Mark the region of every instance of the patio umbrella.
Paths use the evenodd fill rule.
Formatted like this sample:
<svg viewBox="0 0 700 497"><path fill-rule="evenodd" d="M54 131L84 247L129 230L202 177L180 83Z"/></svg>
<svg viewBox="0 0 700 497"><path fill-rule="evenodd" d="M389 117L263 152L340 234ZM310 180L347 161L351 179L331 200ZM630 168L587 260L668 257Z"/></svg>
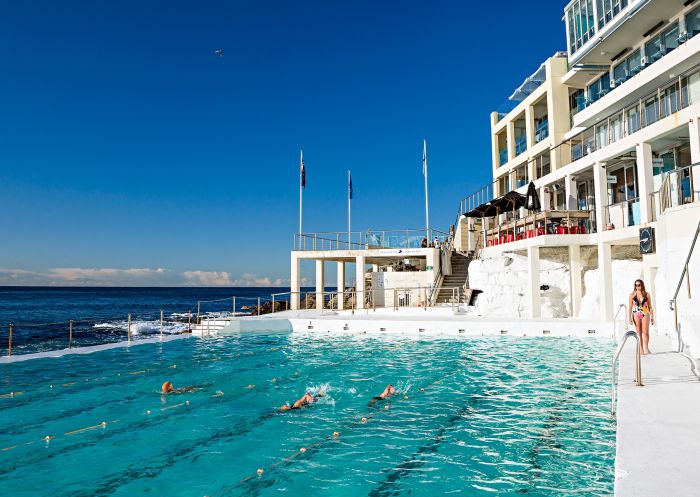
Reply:
<svg viewBox="0 0 700 497"><path fill-rule="evenodd" d="M531 181L529 184L526 196L526 204L525 206L528 210L538 212L541 210L541 206L539 198L534 182Z"/></svg>
<svg viewBox="0 0 700 497"><path fill-rule="evenodd" d="M513 212L514 225L513 228L513 237L515 240L515 231L516 227L515 222L515 211L520 208L525 206L526 200L526 196L514 191L510 191L504 195L493 200L492 203L499 209L504 212L511 211Z"/></svg>
<svg viewBox="0 0 700 497"><path fill-rule="evenodd" d="M489 217L494 217L499 215L499 208L492 204L493 200L489 202L486 202L478 206L464 214L467 217L478 218L482 218L483 238L483 242L484 248L486 245L486 240L487 236L486 231L486 224L484 218Z"/></svg>

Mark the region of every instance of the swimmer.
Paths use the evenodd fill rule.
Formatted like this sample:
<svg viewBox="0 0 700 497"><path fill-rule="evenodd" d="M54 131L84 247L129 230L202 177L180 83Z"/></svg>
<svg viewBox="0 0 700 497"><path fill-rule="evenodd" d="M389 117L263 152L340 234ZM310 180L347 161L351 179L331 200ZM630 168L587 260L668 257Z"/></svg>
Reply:
<svg viewBox="0 0 700 497"><path fill-rule="evenodd" d="M295 409L299 409L303 407L311 404L319 398L324 396L325 392L322 391L317 394L313 396L310 392L306 392L305 395L291 405L287 403L279 408L280 411L285 411Z"/></svg>
<svg viewBox="0 0 700 497"><path fill-rule="evenodd" d="M167 381L162 385L161 392L163 394L180 394L190 392L197 390L197 388L193 386L189 386L175 389L171 381Z"/></svg>
<svg viewBox="0 0 700 497"><path fill-rule="evenodd" d="M396 392L395 388L392 384L388 384L387 386L381 394L371 399L368 404L370 407L373 405L378 401L386 399L388 397Z"/></svg>

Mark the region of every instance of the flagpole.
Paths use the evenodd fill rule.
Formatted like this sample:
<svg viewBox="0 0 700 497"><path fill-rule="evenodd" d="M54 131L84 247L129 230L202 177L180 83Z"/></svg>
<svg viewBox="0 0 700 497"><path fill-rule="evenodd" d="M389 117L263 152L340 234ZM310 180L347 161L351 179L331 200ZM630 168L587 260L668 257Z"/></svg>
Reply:
<svg viewBox="0 0 700 497"><path fill-rule="evenodd" d="M350 188L351 174L349 169L348 171L348 226L348 249L352 248L350 243L351 241L351 192Z"/></svg>
<svg viewBox="0 0 700 497"><path fill-rule="evenodd" d="M302 244L302 232L303 208L302 210L303 204L303 151L304 150L300 149L300 170L299 193L299 247L301 250Z"/></svg>
<svg viewBox="0 0 700 497"><path fill-rule="evenodd" d="M428 181L427 158L427 148L426 141L424 138L423 163L424 182L425 194L425 207L426 229L426 239L429 245L431 241L430 239L429 226L429 217L428 194Z"/></svg>

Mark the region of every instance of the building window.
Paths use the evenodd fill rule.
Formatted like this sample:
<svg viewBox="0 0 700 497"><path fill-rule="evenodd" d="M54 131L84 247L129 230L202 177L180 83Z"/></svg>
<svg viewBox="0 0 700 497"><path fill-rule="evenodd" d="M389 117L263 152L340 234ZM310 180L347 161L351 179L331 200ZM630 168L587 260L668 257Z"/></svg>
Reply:
<svg viewBox="0 0 700 497"><path fill-rule="evenodd" d="M571 93L569 97L569 101L570 111L573 116L585 108L585 95L584 91L579 89Z"/></svg>
<svg viewBox="0 0 700 497"><path fill-rule="evenodd" d="M678 23L676 22L662 32L653 37L650 41L645 44L645 54L647 64L650 64L658 60L667 53L678 47L678 38L679 34Z"/></svg>
<svg viewBox="0 0 700 497"><path fill-rule="evenodd" d="M638 49L616 66L613 69L613 79L617 87L631 77L637 74L642 69L641 62L641 51Z"/></svg>
<svg viewBox="0 0 700 497"><path fill-rule="evenodd" d="M692 37L700 33L700 6L692 10L687 13L685 17L685 24L688 37Z"/></svg>
<svg viewBox="0 0 700 497"><path fill-rule="evenodd" d="M515 171L515 187L516 189L526 185L527 183L527 163L517 167Z"/></svg>
<svg viewBox="0 0 700 497"><path fill-rule="evenodd" d="M608 93L610 89L610 74L606 72L598 79L593 83L588 86L588 99L591 103L596 101Z"/></svg>
<svg viewBox="0 0 700 497"><path fill-rule="evenodd" d="M535 172L536 178L541 178L545 176L551 172L550 156L550 152L548 151L540 155L535 158Z"/></svg>
<svg viewBox="0 0 700 497"><path fill-rule="evenodd" d="M569 28L569 41L570 53L575 52L593 36L595 32L595 21L593 7L593 0L575 0L566 13L567 20Z"/></svg>
<svg viewBox="0 0 700 497"><path fill-rule="evenodd" d="M600 29L617 15L623 9L627 6L629 0L597 0L598 25L598 29Z"/></svg>

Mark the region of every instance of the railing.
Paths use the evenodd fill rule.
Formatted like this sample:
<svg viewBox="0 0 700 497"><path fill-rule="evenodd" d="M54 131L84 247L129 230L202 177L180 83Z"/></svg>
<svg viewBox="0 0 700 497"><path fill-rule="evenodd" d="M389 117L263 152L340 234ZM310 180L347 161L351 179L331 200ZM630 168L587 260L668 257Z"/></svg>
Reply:
<svg viewBox="0 0 700 497"><path fill-rule="evenodd" d="M548 119L544 119L537 127L535 133L535 143L539 143L545 139L549 136L548 127Z"/></svg>
<svg viewBox="0 0 700 497"><path fill-rule="evenodd" d="M669 208L700 201L700 190L695 189L700 187L695 185L700 185L700 163L695 163L688 166L672 170L666 173L662 184L658 191L658 199L660 207L659 214Z"/></svg>
<svg viewBox="0 0 700 497"><path fill-rule="evenodd" d="M460 215L470 211L480 205L493 199L495 195L495 191L494 186L497 182L493 182L482 187L460 201L459 213Z"/></svg>
<svg viewBox="0 0 700 497"><path fill-rule="evenodd" d="M641 374L641 345L636 331L627 331L623 337L621 342L617 349L612 362L612 377L611 400L611 414L614 416L616 412L616 372L618 360L621 352L628 338L633 337L637 340L636 355L635 382L635 386L643 386Z"/></svg>
<svg viewBox="0 0 700 497"><path fill-rule="evenodd" d="M614 330L614 336L617 337L617 329L618 317L620 313L624 308L625 312L622 316L623 324L623 326L628 318L627 308L628 309L626 304L620 304L620 305L613 319L614 327L613 332Z"/></svg>
<svg viewBox="0 0 700 497"><path fill-rule="evenodd" d="M546 210L541 212L514 219L499 222L497 226L487 231L487 246L489 247L544 235L579 234L589 234L592 230L592 221L593 211L583 210ZM510 213L503 213L507 216Z"/></svg>
<svg viewBox="0 0 700 497"><path fill-rule="evenodd" d="M600 222L599 231L632 226L636 226L641 224L641 214L639 198L627 200L614 204L609 205L604 207L604 220L607 220L607 224L603 224L603 221Z"/></svg>
<svg viewBox="0 0 700 497"><path fill-rule="evenodd" d="M502 149L499 152L499 165L503 165L507 163L509 159L508 156L508 149L507 147Z"/></svg>
<svg viewBox="0 0 700 497"><path fill-rule="evenodd" d="M694 235L679 280L674 294L669 304L670 308L674 313L674 321L678 344L678 352L682 352L684 348L678 321L677 298L683 283L683 279L686 278L688 300L691 298L691 285L689 269L689 265L698 237L700 234L700 224L699 222Z"/></svg>
<svg viewBox="0 0 700 497"><path fill-rule="evenodd" d="M671 83L659 87L653 91L641 97L631 104L617 111L569 139L563 141L554 148L560 167L580 159L640 130L693 104L693 98L698 83L691 77L700 73L700 66L696 66L674 79Z"/></svg>
<svg viewBox="0 0 700 497"><path fill-rule="evenodd" d="M345 250L358 250L392 248L419 248L432 247L436 237L441 245L450 238L449 233L431 228L427 229L417 229L368 231L346 232L323 232L294 234L293 250L300 251Z"/></svg>
<svg viewBox="0 0 700 497"><path fill-rule="evenodd" d="M515 140L515 155L517 156L526 151L527 149L527 137L528 136L524 135Z"/></svg>

